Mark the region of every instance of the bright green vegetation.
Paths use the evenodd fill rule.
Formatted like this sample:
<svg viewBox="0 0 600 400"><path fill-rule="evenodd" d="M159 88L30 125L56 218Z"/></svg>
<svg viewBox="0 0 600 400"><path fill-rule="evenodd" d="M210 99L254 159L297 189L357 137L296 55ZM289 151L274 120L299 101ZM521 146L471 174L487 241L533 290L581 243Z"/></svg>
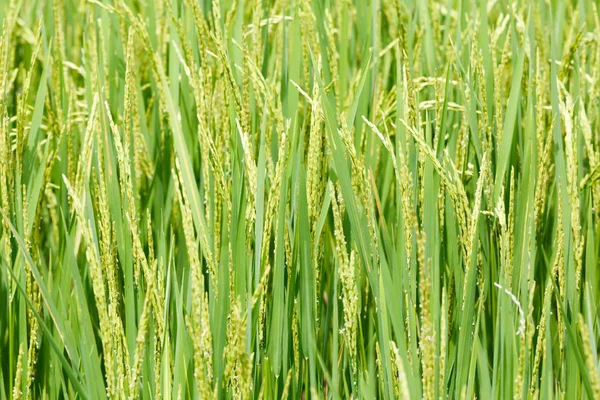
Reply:
<svg viewBox="0 0 600 400"><path fill-rule="evenodd" d="M0 399L28 398L374 399L599 399L600 291L600 14L595 0L397 0L221 0L5 0L0 13Z"/></svg>

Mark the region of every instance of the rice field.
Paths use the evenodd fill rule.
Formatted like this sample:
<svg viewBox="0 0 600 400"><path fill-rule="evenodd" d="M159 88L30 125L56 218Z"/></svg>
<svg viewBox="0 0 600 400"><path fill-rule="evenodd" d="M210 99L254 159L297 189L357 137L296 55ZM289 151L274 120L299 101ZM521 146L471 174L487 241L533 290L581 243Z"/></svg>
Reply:
<svg viewBox="0 0 600 400"><path fill-rule="evenodd" d="M505 399L600 399L600 23L599 2L591 0L3 0L0 13L0 400L9 399Z"/></svg>

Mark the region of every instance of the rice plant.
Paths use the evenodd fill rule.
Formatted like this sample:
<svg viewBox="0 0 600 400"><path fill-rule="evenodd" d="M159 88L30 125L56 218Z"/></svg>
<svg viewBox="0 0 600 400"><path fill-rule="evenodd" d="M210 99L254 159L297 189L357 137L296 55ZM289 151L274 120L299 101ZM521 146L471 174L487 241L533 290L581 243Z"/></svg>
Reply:
<svg viewBox="0 0 600 400"><path fill-rule="evenodd" d="M600 13L594 0L3 0L0 13L0 400L25 398L262 399L600 399L600 268Z"/></svg>

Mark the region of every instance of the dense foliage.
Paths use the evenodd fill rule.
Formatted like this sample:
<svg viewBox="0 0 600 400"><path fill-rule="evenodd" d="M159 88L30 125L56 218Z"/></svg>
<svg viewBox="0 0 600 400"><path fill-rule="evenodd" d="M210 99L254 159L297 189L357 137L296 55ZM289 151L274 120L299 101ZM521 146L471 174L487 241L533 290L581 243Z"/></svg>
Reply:
<svg viewBox="0 0 600 400"><path fill-rule="evenodd" d="M600 287L600 19L596 0L220 0L4 0L0 12L0 398L53 398L384 399L599 399Z"/></svg>

